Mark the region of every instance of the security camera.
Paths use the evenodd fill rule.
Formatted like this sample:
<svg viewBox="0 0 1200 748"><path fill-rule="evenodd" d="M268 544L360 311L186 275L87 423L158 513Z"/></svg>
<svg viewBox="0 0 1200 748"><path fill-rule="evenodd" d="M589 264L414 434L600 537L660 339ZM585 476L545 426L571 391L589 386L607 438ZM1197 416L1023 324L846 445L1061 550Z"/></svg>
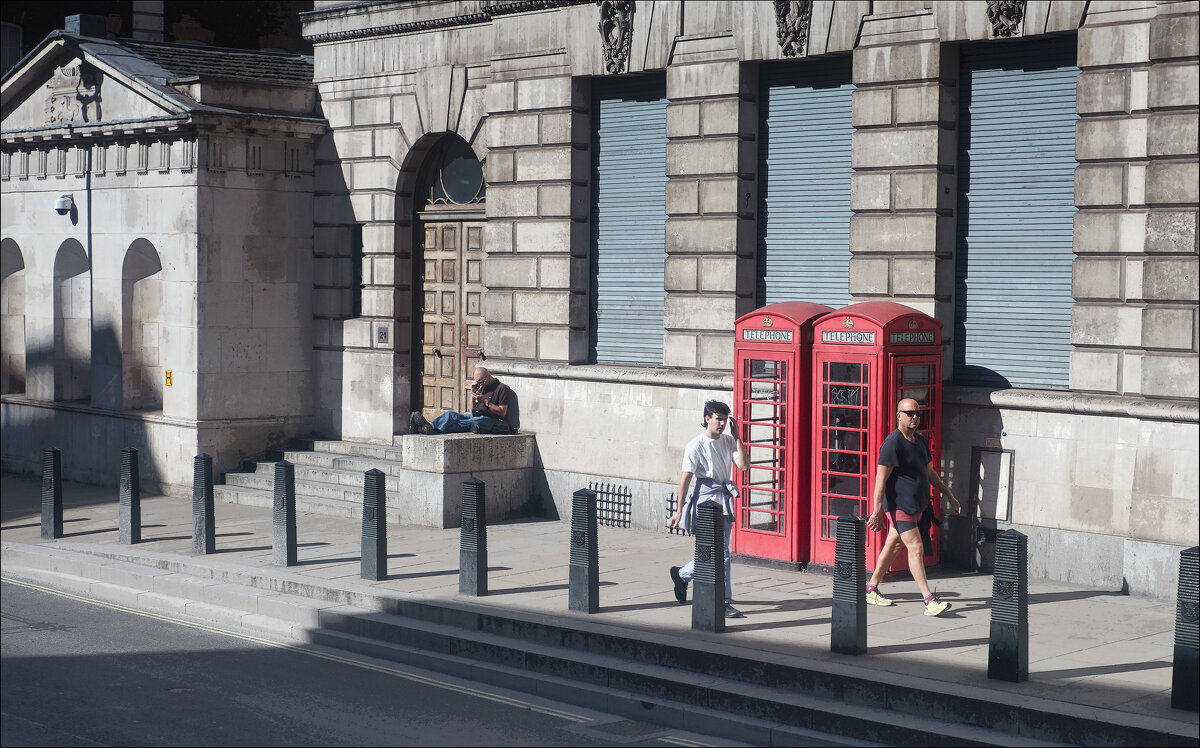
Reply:
<svg viewBox="0 0 1200 748"><path fill-rule="evenodd" d="M57 198L54 205L55 211L60 215L66 215L70 213L74 207L73 199L70 194L65 194Z"/></svg>

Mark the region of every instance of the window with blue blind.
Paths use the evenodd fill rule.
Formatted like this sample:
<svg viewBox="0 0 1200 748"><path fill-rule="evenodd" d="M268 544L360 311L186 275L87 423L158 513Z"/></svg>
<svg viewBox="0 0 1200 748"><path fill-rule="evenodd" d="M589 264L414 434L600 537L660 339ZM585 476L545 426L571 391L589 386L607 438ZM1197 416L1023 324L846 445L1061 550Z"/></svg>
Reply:
<svg viewBox="0 0 1200 748"><path fill-rule="evenodd" d="M761 67L760 71L758 299L760 305L789 301L808 301L838 308L850 302L848 279L850 255L849 239L851 175L852 96L851 58L843 57Z"/></svg>
<svg viewBox="0 0 1200 748"><path fill-rule="evenodd" d="M994 387L1063 388L1069 387L1072 288L1076 99L1075 37L1061 37L1033 42L997 43L964 48L961 56L956 263L955 383Z"/></svg>
<svg viewBox="0 0 1200 748"><path fill-rule="evenodd" d="M592 108L592 228L591 277L592 283L590 340L593 363L662 364L665 290L665 257L666 113L665 80L660 76L594 81Z"/></svg>

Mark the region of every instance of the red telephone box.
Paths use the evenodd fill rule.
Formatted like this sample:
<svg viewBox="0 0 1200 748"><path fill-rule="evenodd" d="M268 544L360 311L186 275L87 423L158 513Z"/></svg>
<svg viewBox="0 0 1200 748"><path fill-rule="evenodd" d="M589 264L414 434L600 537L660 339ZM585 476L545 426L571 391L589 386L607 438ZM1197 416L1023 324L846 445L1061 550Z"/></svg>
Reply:
<svg viewBox="0 0 1200 748"><path fill-rule="evenodd" d="M809 561L809 492L810 418L812 322L832 311L828 306L805 302L785 302L766 306L736 320L734 405L732 410L748 452L749 470L736 472L740 495L731 543L733 553L797 564Z"/></svg>
<svg viewBox="0 0 1200 748"><path fill-rule="evenodd" d="M884 439L897 427L895 403L907 397L917 401L922 416L918 430L928 439L935 467L940 465L940 440L942 405L942 377L941 322L902 304L883 301L852 304L814 322L813 367L812 513L811 528L812 563L833 566L836 541L836 517L850 513L866 519L873 509L873 492L879 451ZM872 571L886 535L886 525L880 532L868 532L866 554L867 567ZM933 527L933 553L925 558L926 566L937 565L939 530ZM892 569L907 569L907 553L900 552Z"/></svg>

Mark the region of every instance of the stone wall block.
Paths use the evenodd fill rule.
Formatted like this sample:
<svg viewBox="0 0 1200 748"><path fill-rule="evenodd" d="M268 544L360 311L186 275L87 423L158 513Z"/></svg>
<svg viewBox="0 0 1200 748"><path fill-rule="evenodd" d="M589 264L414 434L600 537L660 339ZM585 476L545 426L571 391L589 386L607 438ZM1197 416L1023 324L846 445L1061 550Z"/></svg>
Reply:
<svg viewBox="0 0 1200 748"><path fill-rule="evenodd" d="M856 88L852 93L852 124L856 127L886 126L894 124L893 115L893 90L890 86L876 88Z"/></svg>
<svg viewBox="0 0 1200 748"><path fill-rule="evenodd" d="M849 270L849 283L848 290L854 297L865 296L891 296L892 292L890 284L891 275L890 270L890 261L885 258L854 256L850 259Z"/></svg>
<svg viewBox="0 0 1200 748"><path fill-rule="evenodd" d="M545 147L533 150L524 150L516 152L516 178L522 182L550 180L570 180L572 176L573 150L569 145L558 147Z"/></svg>
<svg viewBox="0 0 1200 748"><path fill-rule="evenodd" d="M704 292L737 292L737 267L738 259L733 256L723 256L721 257L699 257L700 279L700 290Z"/></svg>
<svg viewBox="0 0 1200 748"><path fill-rule="evenodd" d="M1198 146L1200 115L1196 110L1188 112L1165 112L1152 114L1149 119L1148 128L1148 155L1152 157L1157 156L1195 156L1200 148Z"/></svg>
<svg viewBox="0 0 1200 748"><path fill-rule="evenodd" d="M1080 303L1075 303L1072 314L1072 343L1076 345L1098 345L1135 347L1140 345L1141 337L1141 310L1133 307Z"/></svg>
<svg viewBox="0 0 1200 748"><path fill-rule="evenodd" d="M944 190L941 189L948 179L934 170L906 171L895 172L892 179L893 196L892 200L894 209L898 211L907 210L934 210L945 206L942 197Z"/></svg>
<svg viewBox="0 0 1200 748"><path fill-rule="evenodd" d="M1194 62L1171 64L1156 64L1149 70L1148 87L1148 106L1153 109L1161 109L1170 107L1197 106L1200 102L1200 64Z"/></svg>
<svg viewBox="0 0 1200 748"><path fill-rule="evenodd" d="M896 88L894 93L895 121L897 125L928 123L936 124L940 118L940 86L936 83L911 86L901 86Z"/></svg>
<svg viewBox="0 0 1200 748"><path fill-rule="evenodd" d="M366 288L361 291L362 307L363 316L370 317L393 317L395 310L395 289Z"/></svg>
<svg viewBox="0 0 1200 748"><path fill-rule="evenodd" d="M667 68L666 85L667 98L673 101L692 98L704 98L716 96L734 96L739 95L741 79L738 62L716 62L690 65L672 65Z"/></svg>
<svg viewBox="0 0 1200 748"><path fill-rule="evenodd" d="M701 102L701 134L705 136L716 135L738 135L741 126L740 115L740 102L736 97L727 99L709 100Z"/></svg>
<svg viewBox="0 0 1200 748"><path fill-rule="evenodd" d="M499 325L488 325L484 331L485 349L491 355L508 358L521 358L532 359L537 357L537 328L518 328Z"/></svg>
<svg viewBox="0 0 1200 748"><path fill-rule="evenodd" d="M940 161L939 139L942 132L937 126L923 126L914 128L859 130L852 134L852 165L855 169L908 167L913 166L936 166Z"/></svg>
<svg viewBox="0 0 1200 748"><path fill-rule="evenodd" d="M488 211L490 215L510 217L534 217L538 215L538 191L536 186L502 185L493 185L488 191L487 199Z"/></svg>
<svg viewBox="0 0 1200 748"><path fill-rule="evenodd" d="M1085 390L1107 392L1117 392L1119 387L1120 354L1114 351L1095 350L1076 348L1071 352L1070 373L1070 389L1075 390Z"/></svg>
<svg viewBox="0 0 1200 748"><path fill-rule="evenodd" d="M1141 395L1194 399L1200 396L1200 359L1194 353L1174 355L1165 353L1147 352L1141 359L1140 371Z"/></svg>
<svg viewBox="0 0 1200 748"><path fill-rule="evenodd" d="M570 324L569 307L571 294L564 292L553 292L542 290L534 292L515 292L513 298L514 316L512 320L516 323L553 324Z"/></svg>
<svg viewBox="0 0 1200 748"><path fill-rule="evenodd" d="M668 103L666 111L666 134L668 138L677 138L698 137L700 133L700 110L701 106L699 102L686 102L684 103Z"/></svg>
<svg viewBox="0 0 1200 748"><path fill-rule="evenodd" d="M883 215L862 214L852 216L850 220L850 247L869 247L873 253L904 254L935 251L937 247L937 235L938 229L936 215Z"/></svg>
<svg viewBox="0 0 1200 748"><path fill-rule="evenodd" d="M586 115L565 111L551 111L540 114L540 141L542 145L572 144L574 142L586 143L588 137L586 121Z"/></svg>
<svg viewBox="0 0 1200 748"><path fill-rule="evenodd" d="M537 109L560 108L570 107L572 102L572 80L568 75L549 78L540 78L520 80L516 82L516 89L517 111L527 111Z"/></svg>
<svg viewBox="0 0 1200 748"><path fill-rule="evenodd" d="M1145 252L1150 253L1171 253L1176 254L1197 252L1197 213L1194 208L1190 210L1166 211L1154 211L1147 216L1145 235Z"/></svg>
<svg viewBox="0 0 1200 748"><path fill-rule="evenodd" d="M693 178L685 178L683 179L671 179L666 183L665 202L665 210L667 215L695 215L700 212L699 201L700 180Z"/></svg>
<svg viewBox="0 0 1200 748"><path fill-rule="evenodd" d="M1112 66L1148 62L1150 58L1150 23L1126 23L1103 26L1085 26L1079 29L1078 46L1078 66L1082 68Z"/></svg>
<svg viewBox="0 0 1200 748"><path fill-rule="evenodd" d="M511 323L513 319L513 296L511 292L499 292L489 291L484 293L483 302L483 314L488 323Z"/></svg>
<svg viewBox="0 0 1200 748"><path fill-rule="evenodd" d="M1147 168L1146 201L1149 205L1195 204L1200 202L1200 162L1193 161L1163 161L1151 162Z"/></svg>
<svg viewBox="0 0 1200 748"><path fill-rule="evenodd" d="M738 222L735 217L727 218L708 218L689 220L668 217L666 224L666 248L668 253L735 253L737 249L737 238Z"/></svg>
<svg viewBox="0 0 1200 748"><path fill-rule="evenodd" d="M735 299L732 295L697 295L671 294L666 297L664 308L664 328L674 330L706 330L723 331L732 329L736 318Z"/></svg>
<svg viewBox="0 0 1200 748"><path fill-rule="evenodd" d="M1129 85L1129 71L1124 69L1110 70L1082 70L1077 79L1077 113L1082 114L1110 114L1125 113L1129 111L1128 89Z"/></svg>
<svg viewBox="0 0 1200 748"><path fill-rule="evenodd" d="M1078 300L1105 300L1115 301L1123 299L1122 276L1124 260L1116 258L1079 257L1074 261L1072 271L1072 296Z"/></svg>
<svg viewBox="0 0 1200 748"><path fill-rule="evenodd" d="M1077 206L1106 207L1118 207L1125 204L1125 166L1121 164L1103 163L1105 164L1082 164L1075 169L1075 201Z"/></svg>
<svg viewBox="0 0 1200 748"><path fill-rule="evenodd" d="M738 140L734 138L712 138L703 140L669 141L666 150L666 172L670 176L711 174L715 169L727 169L729 165L738 164Z"/></svg>
<svg viewBox="0 0 1200 748"><path fill-rule="evenodd" d="M487 260L487 285L489 289L512 288L538 288L538 257L492 257Z"/></svg>
<svg viewBox="0 0 1200 748"><path fill-rule="evenodd" d="M854 50L853 70L855 85L938 79L940 73L939 44L935 42L924 42L914 44L859 47Z"/></svg>
<svg viewBox="0 0 1200 748"><path fill-rule="evenodd" d="M369 158L374 156L373 130L369 129L352 130L348 129L335 130L332 134L335 141L338 157L342 160L361 158Z"/></svg>
<svg viewBox="0 0 1200 748"><path fill-rule="evenodd" d="M1192 350L1196 340L1195 333L1195 307L1168 307L1155 305L1143 309L1141 345L1147 348L1187 350Z"/></svg>
<svg viewBox="0 0 1200 748"><path fill-rule="evenodd" d="M520 114L518 115L493 115L488 117L487 124L489 131L489 142L492 147L535 145L539 143L539 116L535 114Z"/></svg>
<svg viewBox="0 0 1200 748"><path fill-rule="evenodd" d="M514 181L516 177L515 160L517 155L513 152L494 149L489 154L486 161L487 181L489 185Z"/></svg>
<svg viewBox="0 0 1200 748"><path fill-rule="evenodd" d="M1150 23L1149 46L1149 57L1155 60L1196 57L1200 54L1200 17L1195 13L1194 4L1190 13L1174 15L1165 15L1152 19Z"/></svg>
<svg viewBox="0 0 1200 748"><path fill-rule="evenodd" d="M538 186L538 214L543 217L562 218L570 218L573 213L572 195L573 191L570 184L550 184Z"/></svg>
<svg viewBox="0 0 1200 748"><path fill-rule="evenodd" d="M693 333L685 333L668 331L664 333L663 358L663 365L687 368L695 368L698 363L698 355L697 336Z"/></svg>
<svg viewBox="0 0 1200 748"><path fill-rule="evenodd" d="M492 218L489 210L489 220L485 227L486 247L489 254L512 252L514 247L514 224L510 221L498 221Z"/></svg>
<svg viewBox="0 0 1200 748"><path fill-rule="evenodd" d="M486 88L485 100L488 113L502 113L511 112L516 109L516 81L490 81Z"/></svg>
<svg viewBox="0 0 1200 748"><path fill-rule="evenodd" d="M371 268L371 283L377 285L393 286L395 282L395 255L373 256L369 260Z"/></svg>
<svg viewBox="0 0 1200 748"><path fill-rule="evenodd" d="M892 260L892 289L895 294L903 296L933 296L936 291L936 280L937 260L932 254L922 257L897 257Z"/></svg>
<svg viewBox="0 0 1200 748"><path fill-rule="evenodd" d="M548 256L537 258L537 285L532 287L557 290L571 290L572 263L576 261L569 257Z"/></svg>
<svg viewBox="0 0 1200 748"><path fill-rule="evenodd" d="M391 97L355 98L352 102L352 109L353 125L358 126L388 124L392 123Z"/></svg>
<svg viewBox="0 0 1200 748"><path fill-rule="evenodd" d="M703 214L728 213L736 213L739 206L739 180L735 177L708 179L701 181L699 186L700 198L700 209Z"/></svg>
<svg viewBox="0 0 1200 748"><path fill-rule="evenodd" d="M571 251L572 226L569 220L544 219L537 222L518 222L515 226L515 251L522 252L555 253L567 253Z"/></svg>
<svg viewBox="0 0 1200 748"><path fill-rule="evenodd" d="M320 106L323 115L332 129L338 129L351 126L352 122L351 101L347 100L337 100L321 99Z"/></svg>
<svg viewBox="0 0 1200 748"><path fill-rule="evenodd" d="M547 328L543 327L537 330L538 359L544 361L571 361L571 355L570 330L565 327Z"/></svg>
<svg viewBox="0 0 1200 748"><path fill-rule="evenodd" d="M892 174L888 172L859 172L851 175L851 209L855 211L883 211L891 209L892 183Z"/></svg>
<svg viewBox="0 0 1200 748"><path fill-rule="evenodd" d="M668 257L664 264L664 273L665 277L664 286L668 292L694 292L699 290L698 258L693 256L685 256L683 257Z"/></svg>
<svg viewBox="0 0 1200 748"><path fill-rule="evenodd" d="M1076 158L1081 161L1106 160L1126 160L1146 157L1147 120L1141 116L1136 118L1093 118L1080 120L1076 126Z"/></svg>
<svg viewBox="0 0 1200 748"><path fill-rule="evenodd" d="M373 160L375 161L356 162L350 165L351 175L350 185L354 191L374 189L385 190L395 190L399 173L395 165L389 160Z"/></svg>
<svg viewBox="0 0 1200 748"><path fill-rule="evenodd" d="M1073 243L1077 254L1110 253L1138 253L1142 251L1146 238L1147 213L1143 211L1078 211L1075 216L1073 232L1074 236Z"/></svg>
<svg viewBox="0 0 1200 748"><path fill-rule="evenodd" d="M1200 285L1197 280L1200 275L1200 259L1194 257L1171 259L1152 259L1142 263L1141 299L1158 301L1200 301Z"/></svg>
<svg viewBox="0 0 1200 748"><path fill-rule="evenodd" d="M698 368L716 370L731 370L734 364L733 355L734 346L732 333L718 336L710 335L701 335L698 339L699 357Z"/></svg>

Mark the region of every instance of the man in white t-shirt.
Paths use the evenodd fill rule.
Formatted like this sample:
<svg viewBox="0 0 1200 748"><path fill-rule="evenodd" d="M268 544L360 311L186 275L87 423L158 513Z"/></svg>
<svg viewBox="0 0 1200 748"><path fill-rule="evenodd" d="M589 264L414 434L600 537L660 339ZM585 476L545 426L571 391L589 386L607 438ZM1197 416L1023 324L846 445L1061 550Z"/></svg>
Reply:
<svg viewBox="0 0 1200 748"><path fill-rule="evenodd" d="M692 533L697 505L711 501L723 507L724 519L725 618L740 618L745 616L732 606L730 566L730 538L735 515L734 499L737 495L737 487L732 481L732 465L736 464L739 469L746 470L748 465L747 451L738 434L736 421L729 417L730 409L726 404L713 400L704 405L704 432L690 441L684 451L681 476L678 488L679 507L667 522L669 527L681 526L688 533ZM671 567L670 572L676 598L680 604L685 604L688 584L694 574L694 558L682 567ZM689 493L694 477L695 485Z"/></svg>

